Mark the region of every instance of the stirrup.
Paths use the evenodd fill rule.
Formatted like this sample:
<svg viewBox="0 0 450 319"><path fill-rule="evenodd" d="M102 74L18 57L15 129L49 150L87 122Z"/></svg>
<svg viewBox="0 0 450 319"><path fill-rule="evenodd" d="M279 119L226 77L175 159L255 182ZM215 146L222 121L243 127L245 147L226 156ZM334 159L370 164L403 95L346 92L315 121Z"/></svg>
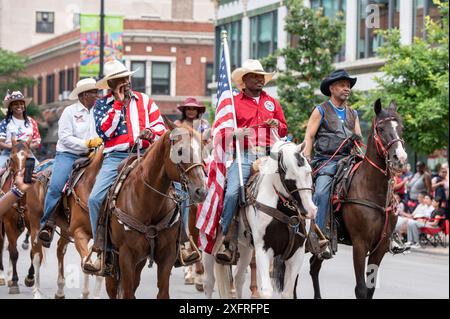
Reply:
<svg viewBox="0 0 450 319"><path fill-rule="evenodd" d="M45 248L50 248L51 244L54 235L55 229L50 226L45 225L39 232L38 237L42 244Z"/></svg>
<svg viewBox="0 0 450 319"><path fill-rule="evenodd" d="M217 263L224 265L233 265L237 264L237 260L239 259L239 253L237 250L237 246L234 250L228 247L227 248L225 244L221 244L223 245L215 255L215 259Z"/></svg>
<svg viewBox="0 0 450 319"><path fill-rule="evenodd" d="M91 249L82 266L83 271L85 274L92 275L101 275L104 271L104 252L97 252L97 260L93 263L91 259L93 253L95 252L93 248L91 246ZM97 264L100 263L100 265ZM97 267L100 266L100 268Z"/></svg>

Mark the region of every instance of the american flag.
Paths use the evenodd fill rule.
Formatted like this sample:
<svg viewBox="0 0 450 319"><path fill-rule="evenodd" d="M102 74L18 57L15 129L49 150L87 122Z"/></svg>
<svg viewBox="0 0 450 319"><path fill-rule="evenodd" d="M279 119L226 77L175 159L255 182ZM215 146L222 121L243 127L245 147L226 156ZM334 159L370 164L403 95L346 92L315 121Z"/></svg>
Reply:
<svg viewBox="0 0 450 319"><path fill-rule="evenodd" d="M226 150L226 132L234 130L234 121L232 100L233 96L232 89L229 84L227 64L225 56L225 46L222 46L221 60L219 74L218 83L217 102L215 116L215 120L212 128L213 132L214 153L213 159L209 166L208 187L208 194L206 199L199 211L196 226L199 230L199 245L201 249L207 253L211 254L215 241L217 228L222 211L223 205L227 155Z"/></svg>

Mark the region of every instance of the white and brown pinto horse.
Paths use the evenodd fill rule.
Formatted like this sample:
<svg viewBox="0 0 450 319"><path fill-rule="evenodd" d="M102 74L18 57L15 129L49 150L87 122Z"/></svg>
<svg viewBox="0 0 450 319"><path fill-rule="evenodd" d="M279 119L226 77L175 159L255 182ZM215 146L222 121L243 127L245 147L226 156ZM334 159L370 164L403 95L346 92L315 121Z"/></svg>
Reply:
<svg viewBox="0 0 450 319"><path fill-rule="evenodd" d="M281 298L294 298L294 285L303 263L305 252L306 237L310 228L310 219L315 218L317 209L312 200L312 170L303 153L306 144L299 145L279 141L274 144L271 150L271 156L262 159L259 169L259 177L248 192L248 206L240 210L240 223L238 239L238 247L240 256L234 278L237 298L242 298L242 290L245 279L245 273L251 261L253 249L244 235L245 228L249 228L253 242L256 257L257 279L259 293L262 298L272 298L274 290L281 292ZM223 277L230 273L227 266L216 264L216 272L219 290L221 297L229 298L229 290L230 277ZM274 266L275 289L271 280L270 271L272 262ZM204 288L211 287L211 283L206 283ZM206 276L210 282L211 276Z"/></svg>

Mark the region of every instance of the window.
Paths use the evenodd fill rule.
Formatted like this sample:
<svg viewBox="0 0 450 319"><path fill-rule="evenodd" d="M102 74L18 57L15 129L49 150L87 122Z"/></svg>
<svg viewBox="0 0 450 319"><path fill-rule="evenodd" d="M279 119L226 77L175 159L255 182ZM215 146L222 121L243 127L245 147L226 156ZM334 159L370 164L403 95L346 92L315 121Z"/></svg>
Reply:
<svg viewBox="0 0 450 319"><path fill-rule="evenodd" d="M59 94L63 94L63 93L66 89L66 80L65 76L66 74L65 70L59 72Z"/></svg>
<svg viewBox="0 0 450 319"><path fill-rule="evenodd" d="M152 62L152 85L151 94L156 95L170 95L170 62Z"/></svg>
<svg viewBox="0 0 450 319"><path fill-rule="evenodd" d="M46 80L46 103L50 103L54 102L55 90L55 78L54 74L50 74L52 75L47 75Z"/></svg>
<svg viewBox="0 0 450 319"><path fill-rule="evenodd" d="M205 91L205 96L209 96L212 95L212 92L210 88L207 86L213 82L214 63L206 63L205 72L206 72Z"/></svg>
<svg viewBox="0 0 450 319"><path fill-rule="evenodd" d="M34 86L35 85L32 84L28 85L27 90L27 96L30 98L34 98Z"/></svg>
<svg viewBox="0 0 450 319"><path fill-rule="evenodd" d="M39 77L38 80L37 88L38 98L38 105L42 105L42 77Z"/></svg>
<svg viewBox="0 0 450 319"><path fill-rule="evenodd" d="M146 92L145 73L146 63L144 62L140 62L132 61L131 64L131 71L137 71L131 78L132 89L136 91L145 93Z"/></svg>
<svg viewBox="0 0 450 319"><path fill-rule="evenodd" d="M221 31L223 30L227 31L228 37L228 43L230 51L230 67L231 71L240 66L241 64L241 45L242 47L241 38L241 21L235 21L228 24L221 25L216 28L216 60L216 71L218 70L220 61L221 45Z"/></svg>
<svg viewBox="0 0 450 319"><path fill-rule="evenodd" d="M273 11L268 13L253 17L250 20L250 55L252 59L257 59L266 57L273 53L277 48L277 11Z"/></svg>
<svg viewBox="0 0 450 319"><path fill-rule="evenodd" d="M399 27L399 0L360 0L358 8L358 18L359 22L358 33L358 58L369 58L375 56L376 51L383 43L383 37L379 34L375 34L375 31L380 29L384 30ZM375 6L379 11L379 15L377 18L375 14L376 13ZM369 24L367 27L366 22Z"/></svg>
<svg viewBox="0 0 450 319"><path fill-rule="evenodd" d="M434 4L433 0L414 0L414 13L413 32L416 37L426 37L425 28L425 21L424 16L430 16L431 19L435 21L440 20L439 8Z"/></svg>
<svg viewBox="0 0 450 319"><path fill-rule="evenodd" d="M54 33L54 12L36 12L36 32L39 33Z"/></svg>
<svg viewBox="0 0 450 319"><path fill-rule="evenodd" d="M345 23L346 0L311 0L311 8L315 10L322 8L324 16L333 19L338 15L339 12L343 13L341 18ZM341 49L335 59L337 63L345 60L345 44L343 44ZM345 26L344 28L342 37L345 39Z"/></svg>
<svg viewBox="0 0 450 319"><path fill-rule="evenodd" d="M74 88L74 70L72 69L68 69L67 72L67 90L72 91Z"/></svg>

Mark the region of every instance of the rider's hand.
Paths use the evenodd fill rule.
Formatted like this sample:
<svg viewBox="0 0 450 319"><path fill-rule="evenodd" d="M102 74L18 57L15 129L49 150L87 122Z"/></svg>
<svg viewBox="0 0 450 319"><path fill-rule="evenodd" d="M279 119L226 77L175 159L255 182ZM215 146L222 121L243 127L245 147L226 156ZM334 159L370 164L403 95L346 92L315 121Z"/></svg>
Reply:
<svg viewBox="0 0 450 319"><path fill-rule="evenodd" d="M271 128L278 128L279 126L279 121L277 119L271 118L273 119L270 119L264 122Z"/></svg>
<svg viewBox="0 0 450 319"><path fill-rule="evenodd" d="M96 137L96 138L89 139L85 141L85 143L86 147L90 149L92 148L96 148L102 145L103 141L100 137Z"/></svg>
<svg viewBox="0 0 450 319"><path fill-rule="evenodd" d="M129 100L131 99L131 92L130 88L129 83L122 83L118 85L117 86L117 87L112 90L115 100L118 101L123 102L124 105L127 105Z"/></svg>
<svg viewBox="0 0 450 319"><path fill-rule="evenodd" d="M233 134L236 138L240 138L241 137L250 135L251 129L249 128L240 128L236 129L233 133Z"/></svg>
<svg viewBox="0 0 450 319"><path fill-rule="evenodd" d="M150 141L154 141L153 140L155 136L155 135L151 129L147 128L145 128L145 129L141 131L139 137L142 139Z"/></svg>
<svg viewBox="0 0 450 319"><path fill-rule="evenodd" d="M29 184L23 182L24 175L23 177L24 171L26 169L22 169L17 175L15 178L14 182L17 187L18 187L20 191L25 192L29 190L36 181L37 180L37 176L36 173L33 173L32 178L32 182L33 183Z"/></svg>

